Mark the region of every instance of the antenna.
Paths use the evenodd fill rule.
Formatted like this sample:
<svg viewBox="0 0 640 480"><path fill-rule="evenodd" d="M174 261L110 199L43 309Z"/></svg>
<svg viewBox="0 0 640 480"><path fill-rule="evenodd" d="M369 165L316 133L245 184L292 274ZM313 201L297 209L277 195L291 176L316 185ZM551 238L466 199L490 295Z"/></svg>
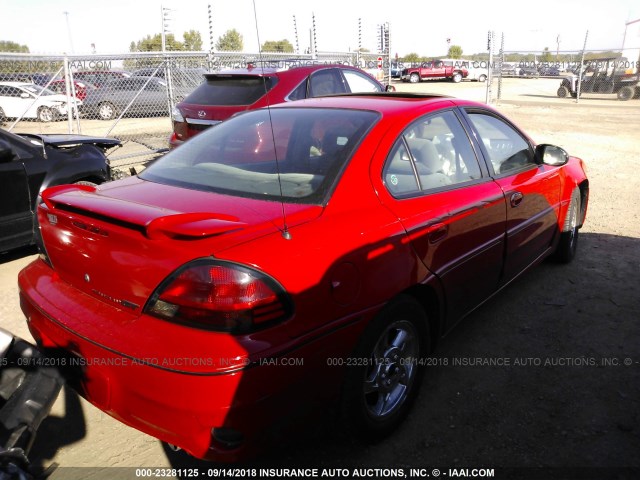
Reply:
<svg viewBox="0 0 640 480"><path fill-rule="evenodd" d="M263 74L263 83L265 90L267 108L271 130L272 139L276 164L276 169L280 193L282 217L283 219L283 227L281 231L281 235L285 240L289 240L292 238L287 225L282 186L275 136L270 106L269 91L266 84L266 80L264 76L264 64L262 56L262 48L260 41L257 16L257 12L255 4L255 0L253 0L254 18L255 20L256 32L258 43L258 52L260 68Z"/></svg>

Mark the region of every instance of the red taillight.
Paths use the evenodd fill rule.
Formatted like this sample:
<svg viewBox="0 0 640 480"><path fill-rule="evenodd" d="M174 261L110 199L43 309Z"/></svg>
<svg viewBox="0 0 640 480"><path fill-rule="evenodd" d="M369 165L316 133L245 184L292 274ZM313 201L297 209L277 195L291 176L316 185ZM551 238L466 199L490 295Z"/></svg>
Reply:
<svg viewBox="0 0 640 480"><path fill-rule="evenodd" d="M290 303L282 288L271 278L255 270L232 263L200 260L187 265L176 272L157 289L145 309L146 313L166 319L189 324L200 327L237 333L250 331L283 319L290 314Z"/></svg>
<svg viewBox="0 0 640 480"><path fill-rule="evenodd" d="M174 119L173 124L174 134L178 140L184 141L188 139L188 126L186 122L182 121L175 121Z"/></svg>

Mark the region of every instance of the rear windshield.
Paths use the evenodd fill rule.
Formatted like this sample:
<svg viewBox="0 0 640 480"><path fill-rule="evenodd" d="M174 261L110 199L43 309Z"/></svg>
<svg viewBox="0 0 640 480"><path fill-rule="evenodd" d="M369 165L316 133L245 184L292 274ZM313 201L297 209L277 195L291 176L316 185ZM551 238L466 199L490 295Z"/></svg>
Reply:
<svg viewBox="0 0 640 480"><path fill-rule="evenodd" d="M264 77L252 75L208 75L205 82L200 85L190 94L184 99L184 103L200 105L225 106L252 105L277 83L277 78L273 77Z"/></svg>
<svg viewBox="0 0 640 480"><path fill-rule="evenodd" d="M244 197L304 204L324 204L343 169L359 143L378 117L376 112L356 110L308 108L277 108L251 111L230 119L198 135L160 159L140 174L141 178L153 182Z"/></svg>

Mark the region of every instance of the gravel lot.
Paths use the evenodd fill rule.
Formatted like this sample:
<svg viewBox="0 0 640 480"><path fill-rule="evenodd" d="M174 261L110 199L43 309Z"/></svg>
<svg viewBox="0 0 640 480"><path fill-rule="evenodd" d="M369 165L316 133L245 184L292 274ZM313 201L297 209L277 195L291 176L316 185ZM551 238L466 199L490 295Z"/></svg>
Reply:
<svg viewBox="0 0 640 480"><path fill-rule="evenodd" d="M566 267L547 262L533 270L468 317L439 345L412 414L397 433L379 445L363 446L335 433L332 423L309 424L310 435L282 448L282 454L262 459L258 464L281 467L308 466L332 468L365 467L483 468L516 467L586 467L582 472L519 470L511 478L540 478L550 478L554 473L563 478L639 478L633 473L605 470L610 467L640 467L640 297L637 291L640 281L640 176L637 172L640 100L621 102L607 97L576 101L554 97L559 80L506 80L503 100L498 107L540 143L553 143L586 160L591 186L589 209L575 261ZM168 455L156 440L117 422L67 390L61 395L50 418L44 421L32 453L35 463L46 466L56 461L61 467L49 478L135 478L133 470L107 471L106 467L157 467L194 465L179 455ZM0 326L30 340L18 301L16 277L19 270L36 257L28 250L0 256ZM398 84L398 89L445 93L484 101L484 84L466 83L458 85L448 83ZM75 470L67 467L93 467L89 470ZM490 358L499 366L483 365Z"/></svg>

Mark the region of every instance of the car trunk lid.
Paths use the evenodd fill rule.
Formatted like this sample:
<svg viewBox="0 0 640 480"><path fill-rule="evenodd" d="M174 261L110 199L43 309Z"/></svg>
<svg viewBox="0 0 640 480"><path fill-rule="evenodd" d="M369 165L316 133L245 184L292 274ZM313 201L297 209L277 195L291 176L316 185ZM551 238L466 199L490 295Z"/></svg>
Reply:
<svg viewBox="0 0 640 480"><path fill-rule="evenodd" d="M39 220L46 253L59 278L89 295L133 313L140 313L150 295L161 282L178 267L193 259L216 255L231 247L265 235L276 234L283 229L283 205L276 202L241 198L157 184L133 178L97 187L73 185L54 187L43 192L44 203L39 207ZM285 209L287 216L287 224L290 228L315 218L323 212L320 206L287 204Z"/></svg>

